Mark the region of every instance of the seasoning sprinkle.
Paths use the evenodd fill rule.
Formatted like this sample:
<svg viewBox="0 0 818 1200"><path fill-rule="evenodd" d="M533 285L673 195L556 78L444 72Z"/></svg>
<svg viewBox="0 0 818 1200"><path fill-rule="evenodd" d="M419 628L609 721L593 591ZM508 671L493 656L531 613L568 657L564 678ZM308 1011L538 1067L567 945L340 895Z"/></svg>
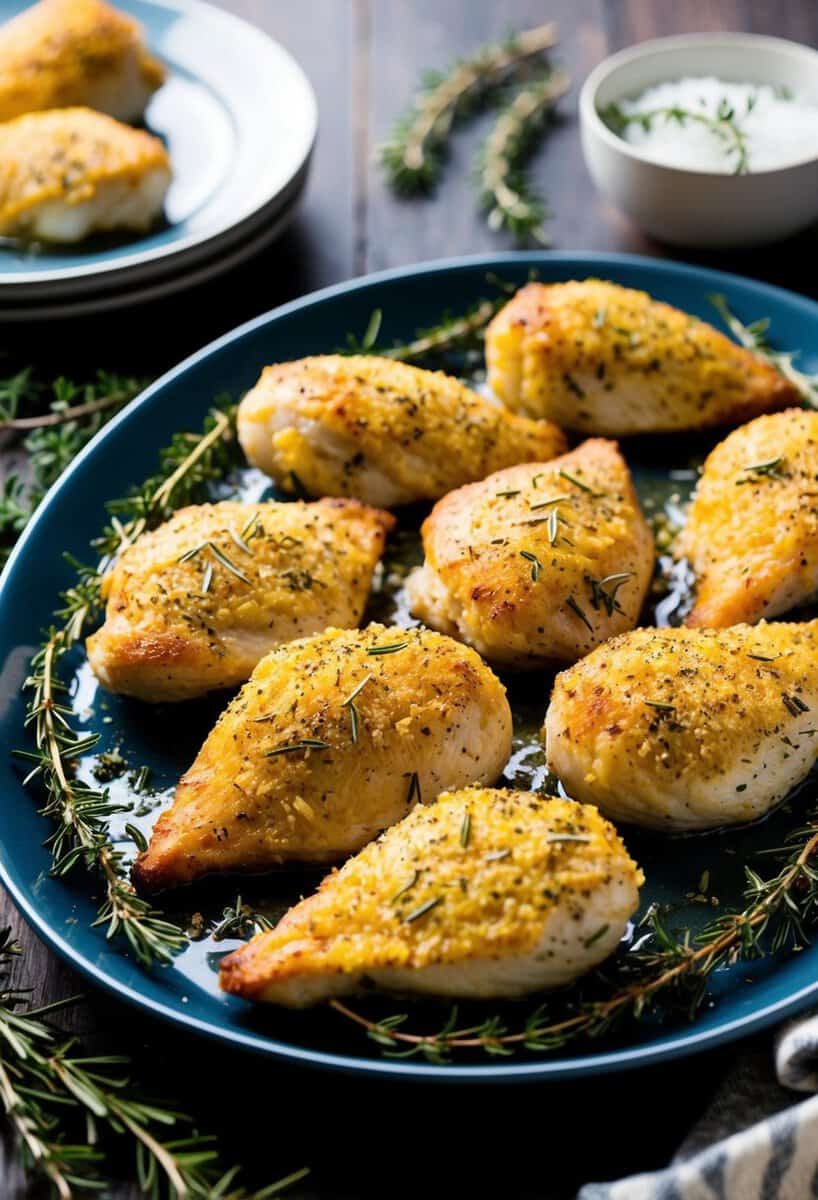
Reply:
<svg viewBox="0 0 818 1200"><path fill-rule="evenodd" d="M419 871L415 869L410 879L395 892L391 899L393 903L396 901L413 887L419 878Z"/></svg>
<svg viewBox="0 0 818 1200"><path fill-rule="evenodd" d="M425 915L434 908L442 901L442 897L438 896L422 904L404 917L405 923L412 923Z"/></svg>
<svg viewBox="0 0 818 1200"><path fill-rule="evenodd" d="M591 603L594 610L599 610L600 605L604 606L608 616L612 616L614 611L622 613L624 611L619 604L617 598L617 592L626 581L633 576L634 572L623 572L609 575L600 580L589 576L585 577L590 586L591 592ZM610 590L605 590L607 585Z"/></svg>
<svg viewBox="0 0 818 1200"><path fill-rule="evenodd" d="M794 716L798 716L802 713L810 711L809 706L798 696L794 694L790 695L786 693L782 693L782 699L790 714Z"/></svg>
<svg viewBox="0 0 818 1200"><path fill-rule="evenodd" d="M605 924L598 929L583 942L584 946L587 950L596 943L609 929L609 924Z"/></svg>
<svg viewBox="0 0 818 1200"><path fill-rule="evenodd" d="M590 836L584 835L562 834L553 834L547 836L545 840L549 843L567 842L588 843L592 840Z"/></svg>
<svg viewBox="0 0 818 1200"><path fill-rule="evenodd" d="M746 475L750 475L759 478L768 477L776 479L784 479L785 476L781 469L784 459L781 455L777 458L754 464L743 467L742 472ZM751 482L752 479L745 478L736 481L737 486Z"/></svg>
<svg viewBox="0 0 818 1200"><path fill-rule="evenodd" d="M411 772L410 780L406 804L412 806L413 801L421 802L421 791L417 772Z"/></svg>
<svg viewBox="0 0 818 1200"><path fill-rule="evenodd" d="M774 656L767 656L759 654L748 654L748 657L751 659L762 662L772 662L777 661L778 655Z"/></svg>
<svg viewBox="0 0 818 1200"><path fill-rule="evenodd" d="M201 594L205 595L209 592L212 580L213 572L213 568L212 563L208 562L205 567L202 577L201 588Z"/></svg>
<svg viewBox="0 0 818 1200"><path fill-rule="evenodd" d="M662 712L676 712L676 706L670 703L658 702L649 700L645 700L644 703L648 706Z"/></svg>
<svg viewBox="0 0 818 1200"><path fill-rule="evenodd" d="M529 511L535 511L562 502L571 500L567 494L561 494L544 501L529 505Z"/></svg>
<svg viewBox="0 0 818 1200"><path fill-rule="evenodd" d="M409 644L407 640L403 642L367 648L366 653L373 656L395 653L405 648Z"/></svg>
<svg viewBox="0 0 818 1200"><path fill-rule="evenodd" d="M520 493L519 489L515 490L510 490L497 492L496 497L507 498L517 497Z"/></svg>
<svg viewBox="0 0 818 1200"><path fill-rule="evenodd" d="M593 626L573 595L569 595L565 603L567 607L571 609L591 632L594 632Z"/></svg>
<svg viewBox="0 0 818 1200"><path fill-rule="evenodd" d="M283 745L267 752L266 757L272 757L282 754L313 749L330 749L329 744L321 739L313 738L306 738L299 741Z"/></svg>
<svg viewBox="0 0 818 1200"><path fill-rule="evenodd" d="M563 469L560 469L559 474L560 476L581 490L593 496L597 496L601 493L595 493L589 485L570 474Z"/></svg>
<svg viewBox="0 0 818 1200"><path fill-rule="evenodd" d="M238 549L249 555L253 553L251 549L242 536L238 534L232 528L228 531L232 540Z"/></svg>
<svg viewBox="0 0 818 1200"><path fill-rule="evenodd" d="M537 582L542 568L542 565L537 556L529 551L521 550L518 554L531 563L531 578L533 582Z"/></svg>
<svg viewBox="0 0 818 1200"><path fill-rule="evenodd" d="M460 832L460 843L463 848L467 848L470 838L471 822L471 818L469 810L466 810L462 822Z"/></svg>
<svg viewBox="0 0 818 1200"><path fill-rule="evenodd" d="M508 847L504 849L488 853L485 857L485 861L488 862L500 861L510 856L511 851Z"/></svg>
<svg viewBox="0 0 818 1200"><path fill-rule="evenodd" d="M373 675L368 675L359 683L346 699L342 701L342 707L348 708L350 716L351 732L351 737L353 744L357 744L358 740L359 726L359 714L356 706L354 702L366 685L373 679Z"/></svg>

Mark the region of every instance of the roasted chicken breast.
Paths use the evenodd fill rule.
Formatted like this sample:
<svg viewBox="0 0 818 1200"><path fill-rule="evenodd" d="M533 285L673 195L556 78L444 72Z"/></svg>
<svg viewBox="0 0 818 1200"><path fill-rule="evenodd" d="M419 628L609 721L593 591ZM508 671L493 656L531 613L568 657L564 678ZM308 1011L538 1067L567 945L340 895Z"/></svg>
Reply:
<svg viewBox="0 0 818 1200"><path fill-rule="evenodd" d="M675 554L688 559L696 576L696 600L687 620L689 625L719 627L776 616L815 597L818 592L818 413L792 408L781 413L760 417L732 433L712 451L705 463L686 524L676 541Z"/></svg>
<svg viewBox="0 0 818 1200"><path fill-rule="evenodd" d="M701 830L750 821L762 816L804 778L815 762L818 749L818 622L742 625L723 630L641 629L618 637L557 677L545 724L547 761L574 800L597 805L610 818L668 831Z"/></svg>
<svg viewBox="0 0 818 1200"><path fill-rule="evenodd" d="M554 421L563 427L583 433L616 436L701 429L744 420L798 401L793 387L772 367L707 324L644 293L595 279L547 285L535 282L523 287L492 321L485 335L489 385L510 409Z"/></svg>
<svg viewBox="0 0 818 1200"><path fill-rule="evenodd" d="M276 645L335 626L355 626L361 621L376 566L393 519L389 514L350 500L327 499L313 503L296 502L247 504L228 501L184 508L160 527L142 535L122 553L103 579L102 594L107 603L105 623L86 643L91 667L106 688L148 700L181 700L244 682L262 657Z"/></svg>
<svg viewBox="0 0 818 1200"><path fill-rule="evenodd" d="M511 714L502 685L474 652L436 633L372 625L362 631L333 630L277 648L261 661L246 685L222 715L178 788L172 807L158 819L148 850L135 863L134 880L140 888L152 890L185 883L212 871L265 870L287 861L328 862L353 852L408 812L417 801L430 799L446 788L495 781L507 761L511 746Z"/></svg>
<svg viewBox="0 0 818 1200"><path fill-rule="evenodd" d="M492 663L525 668L572 662L609 637L636 625L653 570L654 539L642 514L627 467L615 443L595 438L553 462L518 465L459 489L440 500L422 526L425 563L410 575L407 586L411 611L429 625L469 643Z"/></svg>
<svg viewBox="0 0 818 1200"><path fill-rule="evenodd" d="M605 959L616 947L637 907L642 876L613 827L592 808L532 793L474 788L442 794L434 803L418 807L323 882L317 893L292 908L274 930L257 936L222 961L220 979L224 990L249 998L299 1008L354 991L366 979L379 987L465 998L510 997L565 984Z"/></svg>
<svg viewBox="0 0 818 1200"><path fill-rule="evenodd" d="M29 112L82 105L124 121L139 121L151 96L166 78L163 66L148 53L140 24L101 0L40 0L0 28L0 121L7 121Z"/></svg>
<svg viewBox="0 0 818 1200"><path fill-rule="evenodd" d="M0 125L0 235L23 239L62 243L78 242L93 232L120 230L144 232L159 218L171 177L170 161L161 141L144 131L133 129L88 108L68 108L25 115Z"/></svg>
<svg viewBox="0 0 818 1200"><path fill-rule="evenodd" d="M516 417L472 391L452 377L381 357L326 355L266 367L255 387L241 401L238 419L239 438L250 461L270 475L284 490L319 495L351 496L384 507L438 498L453 488L519 461L544 461L565 450L563 434L551 423Z"/></svg>

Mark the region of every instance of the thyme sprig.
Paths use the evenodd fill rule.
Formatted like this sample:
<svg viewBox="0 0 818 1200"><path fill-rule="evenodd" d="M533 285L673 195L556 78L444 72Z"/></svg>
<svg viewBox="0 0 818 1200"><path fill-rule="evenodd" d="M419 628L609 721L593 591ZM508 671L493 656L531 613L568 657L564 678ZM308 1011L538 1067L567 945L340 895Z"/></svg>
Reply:
<svg viewBox="0 0 818 1200"><path fill-rule="evenodd" d="M125 1055L86 1055L78 1042L50 1022L52 1014L73 1001L40 1008L29 1007L29 990L10 986L9 971L19 949L8 928L0 931L0 1101L28 1173L42 1178L60 1200L108 1190L106 1144L130 1146L141 1194L152 1200L203 1200L218 1196L225 1200L267 1200L308 1174L305 1168L258 1191L250 1191L238 1181L240 1166L224 1167L213 1137L191 1129L177 1135L191 1119L165 1103L159 1104L146 1096L132 1077L133 1064Z"/></svg>
<svg viewBox="0 0 818 1200"><path fill-rule="evenodd" d="M556 103L570 88L570 79L564 71L545 67L539 77L522 84L501 110L478 154L474 170L474 178L480 210L486 212L489 227L492 231L507 230L521 246L533 240L544 246L551 244L543 225L549 214L546 204L527 178L526 165L541 140L552 116Z"/></svg>
<svg viewBox="0 0 818 1200"><path fill-rule="evenodd" d="M46 794L43 814L55 821L56 829L49 841L54 875L65 876L79 863L100 875L105 890L95 924L105 926L108 939L122 934L142 965L168 961L186 942L182 932L135 892L128 879L123 851L109 839L108 818L123 808L111 802L107 789L97 789L79 781L74 774L75 759L95 748L97 735L85 735L74 727L72 709L66 702L68 688L60 676L60 667L100 611L102 569L120 549L132 543L140 533L164 519L173 508L201 496L204 483L225 473L234 424L233 412L215 410L199 435L179 434L161 456L160 472L124 500L108 505L113 518L96 545L102 556L100 568L87 568L75 563L78 581L63 594L56 624L49 630L44 643L33 658L25 687L29 694L25 725L33 731L35 748L18 754L33 764L25 782L37 781Z"/></svg>
<svg viewBox="0 0 818 1200"><path fill-rule="evenodd" d="M769 318L761 318L749 324L743 323L731 310L724 296L720 294L711 294L708 298L736 340L747 349L752 351L775 368L791 383L808 407L818 408L818 373L803 372L794 366L796 352L777 351L768 339L770 324Z"/></svg>
<svg viewBox="0 0 818 1200"><path fill-rule="evenodd" d="M667 124L676 123L682 128L689 122L702 125L723 143L725 155L732 161L733 174L743 174L749 172L749 153L747 136L740 124L734 107L724 96L718 103L715 115L677 105L663 106L648 110L625 112L619 104L613 103L601 110L600 116L613 132L621 136L629 125L637 124L648 132L655 121L664 120ZM751 96L748 100L744 116L749 115L755 103L755 98Z"/></svg>
<svg viewBox="0 0 818 1200"><path fill-rule="evenodd" d="M83 385L60 376L49 387L42 383L29 367L0 381L0 433L27 433L23 443L30 470L30 480L11 473L4 481L0 493L0 563L5 560L18 536L26 526L48 488L102 426L139 392L145 381L100 371L92 382Z"/></svg>
<svg viewBox="0 0 818 1200"><path fill-rule="evenodd" d="M818 868L813 861L818 853L818 813L814 813L808 823L789 837L785 845L771 852L784 860L780 872L767 880L747 866L744 909L720 916L692 938L688 931L679 941L668 932L657 908L650 909L643 920L649 931L646 946L621 956L621 982L610 987L610 970L596 973L595 983L609 994L585 998L574 989L536 1007L516 1029L494 1014L471 1025L460 1026L456 1006L442 1028L430 1034L407 1030L408 1014L398 1013L375 1021L337 999L328 1003L339 1015L360 1027L390 1057L423 1057L434 1063L446 1063L457 1053L482 1052L492 1056L509 1055L522 1050L540 1053L555 1050L578 1038L594 1038L609 1032L629 1019L638 1019L651 1009L664 1016L680 1012L691 1020L706 1000L708 980L715 970L806 944L810 928L818 921Z"/></svg>
<svg viewBox="0 0 818 1200"><path fill-rule="evenodd" d="M342 350L347 354L374 354L399 361L412 362L422 359L430 363L445 355L456 352L465 354L481 352L485 328L498 311L504 306L517 289L516 285L489 274L486 280L499 291L497 296L481 299L462 314L443 314L436 325L418 329L408 342L384 346L377 344L384 316L381 309L372 310L363 336L348 335Z"/></svg>
<svg viewBox="0 0 818 1200"><path fill-rule="evenodd" d="M427 72L422 87L405 114L398 119L378 154L389 186L400 194L408 195L431 191L438 181L453 127L461 120L478 109L510 76L524 62L552 47L556 41L556 27L549 23L512 36L500 43L483 47L467 58L457 61L444 72Z"/></svg>

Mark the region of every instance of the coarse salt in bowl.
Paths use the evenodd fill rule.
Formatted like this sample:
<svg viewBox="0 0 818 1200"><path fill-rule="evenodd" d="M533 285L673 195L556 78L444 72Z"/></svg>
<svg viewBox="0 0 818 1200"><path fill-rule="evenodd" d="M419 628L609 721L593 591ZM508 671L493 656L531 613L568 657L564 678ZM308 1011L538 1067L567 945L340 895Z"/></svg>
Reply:
<svg viewBox="0 0 818 1200"><path fill-rule="evenodd" d="M818 53L808 47L774 38L730 33L689 35L646 42L612 56L594 70L583 87L580 99L582 145L589 171L600 190L649 234L672 244L723 248L767 243L796 232L818 219Z"/></svg>

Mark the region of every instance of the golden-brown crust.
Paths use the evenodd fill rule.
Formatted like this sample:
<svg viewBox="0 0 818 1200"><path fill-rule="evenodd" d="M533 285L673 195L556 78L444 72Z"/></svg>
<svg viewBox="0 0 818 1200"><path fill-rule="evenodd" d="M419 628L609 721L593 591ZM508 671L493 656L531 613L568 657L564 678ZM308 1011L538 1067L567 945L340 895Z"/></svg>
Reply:
<svg viewBox="0 0 818 1200"><path fill-rule="evenodd" d="M696 599L685 623L692 626L720 627L774 617L810 600L818 591L818 413L800 408L760 417L732 433L712 451L704 465L686 523L676 543L675 554L688 559L696 577Z"/></svg>
<svg viewBox="0 0 818 1200"><path fill-rule="evenodd" d="M309 505L302 502L243 504L232 501L188 507L126 549L102 581L107 614L103 627L88 639L88 657L94 671L107 688L145 699L182 699L243 682L266 651L281 642L322 630L329 625L357 625L363 614L375 568L395 519L389 514L351 500L323 500ZM249 540L241 535L250 523Z"/></svg>
<svg viewBox="0 0 818 1200"><path fill-rule="evenodd" d="M422 805L323 881L317 893L292 908L272 931L259 935L221 961L219 982L224 990L251 999L281 999L289 984L306 985L327 976L353 977L385 970L418 973L450 966L462 970L492 959L507 960L513 974L515 957L529 956L538 945L549 916L561 907L568 925L580 921L596 890L615 882L629 891L631 912L642 876L613 827L593 808L530 793L499 789L470 788L443 794L430 805ZM463 836L465 818L468 822L468 838Z"/></svg>
<svg viewBox="0 0 818 1200"><path fill-rule="evenodd" d="M534 282L521 289L490 323L485 338L490 387L511 409L547 418L584 434L624 435L701 429L740 422L798 401L794 387L774 368L703 321L652 298L646 293L596 279L548 285Z"/></svg>
<svg viewBox="0 0 818 1200"><path fill-rule="evenodd" d="M0 121L7 121L29 112L88 104L95 98L94 89L121 69L124 57L135 53L141 85L147 91L153 91L161 85L165 76L164 68L144 47L142 29L138 22L101 0L41 0L0 29Z"/></svg>
<svg viewBox="0 0 818 1200"><path fill-rule="evenodd" d="M520 464L453 492L440 500L422 526L425 565L409 579L411 610L429 624L468 642L490 661L529 669L571 661L637 622L652 573L654 550L652 534L641 512L630 474L615 443L592 438L570 453L545 464ZM597 583L611 599L610 610Z"/></svg>
<svg viewBox="0 0 818 1200"><path fill-rule="evenodd" d="M170 162L162 141L143 130L136 130L100 113L84 108L67 108L28 114L0 125L0 231L13 232L26 215L49 201L59 201L69 206L77 205L92 198L101 185L119 181L138 183L148 171L170 171Z"/></svg>
<svg viewBox="0 0 818 1200"><path fill-rule="evenodd" d="M212 871L267 869L285 861L328 862L355 851L404 814L419 798L428 798L448 786L494 781L511 751L511 717L503 686L473 651L431 631L391 629L372 624L362 631L335 630L289 643L268 654L221 717L178 787L172 807L158 819L148 850L137 859L133 879L141 889L152 890L184 883Z"/></svg>
<svg viewBox="0 0 818 1200"><path fill-rule="evenodd" d="M312 495L354 495L383 505L438 498L452 488L515 462L549 459L567 447L562 432L550 423L512 416L450 376L381 357L324 355L267 367L239 408L239 435L248 457L288 490L297 490L292 476Z"/></svg>
<svg viewBox="0 0 818 1200"><path fill-rule="evenodd" d="M728 629L639 629L612 640L557 677L545 724L548 763L574 799L598 805L609 817L667 830L705 829L757 819L793 788L815 762L815 709L818 702L818 622L736 625Z"/></svg>

